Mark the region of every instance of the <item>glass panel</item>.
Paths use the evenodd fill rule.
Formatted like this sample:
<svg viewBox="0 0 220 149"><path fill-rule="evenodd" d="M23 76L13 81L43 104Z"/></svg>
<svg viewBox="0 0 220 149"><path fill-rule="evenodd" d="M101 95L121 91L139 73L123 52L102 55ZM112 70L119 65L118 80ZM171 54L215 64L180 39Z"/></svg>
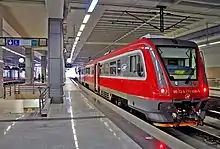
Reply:
<svg viewBox="0 0 220 149"><path fill-rule="evenodd" d="M159 52L161 57L168 72L168 74L171 80L180 80L193 79L193 80L197 79L197 67L196 58L197 60L196 50L193 48L188 48L170 47L158 47Z"/></svg>
<svg viewBox="0 0 220 149"><path fill-rule="evenodd" d="M121 73L121 61L119 59L117 62L117 74L120 75Z"/></svg>
<svg viewBox="0 0 220 149"><path fill-rule="evenodd" d="M134 72L135 74L136 70L136 56L131 56L130 59L130 72Z"/></svg>
<svg viewBox="0 0 220 149"><path fill-rule="evenodd" d="M112 62L110 62L110 74L115 75L116 75L116 61Z"/></svg>

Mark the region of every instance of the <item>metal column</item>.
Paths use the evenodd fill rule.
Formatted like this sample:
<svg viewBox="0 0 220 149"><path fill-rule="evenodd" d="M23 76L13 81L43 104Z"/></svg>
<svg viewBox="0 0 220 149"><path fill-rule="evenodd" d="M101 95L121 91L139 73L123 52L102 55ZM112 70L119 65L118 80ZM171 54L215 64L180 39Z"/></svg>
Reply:
<svg viewBox="0 0 220 149"><path fill-rule="evenodd" d="M0 79L1 77L0 82L0 98L3 98L4 94L3 81L3 66L4 68L3 63L3 50L4 49L0 48ZM3 34L3 20L4 19L0 18L0 35L2 38Z"/></svg>
<svg viewBox="0 0 220 149"><path fill-rule="evenodd" d="M44 78L44 82L46 82L46 76L47 62L47 56L41 56L41 79L43 77ZM43 79L42 80L43 82Z"/></svg>
<svg viewBox="0 0 220 149"><path fill-rule="evenodd" d="M52 100L52 103L54 103L58 104L63 103L63 53L62 55L63 49L63 36L62 23L62 19L54 18L49 18L48 23L49 24L48 27L49 31L48 32L48 67L48 84L50 87L50 89L49 94Z"/></svg>
<svg viewBox="0 0 220 149"><path fill-rule="evenodd" d="M34 82L34 57L33 50L30 48L26 48L25 51L25 56L26 54L25 61L25 79L26 77L25 83L28 84L33 84Z"/></svg>

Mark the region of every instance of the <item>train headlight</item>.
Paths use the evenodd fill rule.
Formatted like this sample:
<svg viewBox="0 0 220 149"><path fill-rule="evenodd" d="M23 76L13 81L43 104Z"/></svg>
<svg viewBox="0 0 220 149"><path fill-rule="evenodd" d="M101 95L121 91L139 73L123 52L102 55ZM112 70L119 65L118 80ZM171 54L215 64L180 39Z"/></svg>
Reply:
<svg viewBox="0 0 220 149"><path fill-rule="evenodd" d="M206 91L207 93L207 88L205 86L203 89L204 94Z"/></svg>
<svg viewBox="0 0 220 149"><path fill-rule="evenodd" d="M168 91L164 88L161 88L160 91L161 94L166 94L167 92Z"/></svg>
<svg viewBox="0 0 220 149"><path fill-rule="evenodd" d="M177 118L177 114L176 113L172 113L172 117L175 118Z"/></svg>

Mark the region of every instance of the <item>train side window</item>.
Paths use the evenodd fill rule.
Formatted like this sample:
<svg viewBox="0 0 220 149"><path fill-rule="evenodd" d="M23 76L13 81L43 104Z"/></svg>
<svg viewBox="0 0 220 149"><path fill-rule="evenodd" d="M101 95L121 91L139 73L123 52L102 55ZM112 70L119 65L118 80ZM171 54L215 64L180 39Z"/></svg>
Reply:
<svg viewBox="0 0 220 149"><path fill-rule="evenodd" d="M91 74L94 75L94 67L91 67Z"/></svg>
<svg viewBox="0 0 220 149"><path fill-rule="evenodd" d="M142 64L141 56L139 55L135 56L137 57L137 72L138 76L143 77L144 75L143 62Z"/></svg>
<svg viewBox="0 0 220 149"><path fill-rule="evenodd" d="M102 75L103 75L103 65L101 63L99 66L100 71L99 69L99 74Z"/></svg>
<svg viewBox="0 0 220 149"><path fill-rule="evenodd" d="M105 75L109 75L109 63L108 62L103 65L105 65L104 68L104 73Z"/></svg>
<svg viewBox="0 0 220 149"><path fill-rule="evenodd" d="M86 68L86 74L89 75L90 75L90 68Z"/></svg>
<svg viewBox="0 0 220 149"><path fill-rule="evenodd" d="M117 60L117 74L120 75L121 73L121 61L119 60Z"/></svg>
<svg viewBox="0 0 220 149"><path fill-rule="evenodd" d="M116 61L112 61L114 62L110 62L110 74L115 75L116 75Z"/></svg>
<svg viewBox="0 0 220 149"><path fill-rule="evenodd" d="M130 56L130 72L131 72L135 73L136 71L137 62L136 64L137 61L136 60L136 55L134 56Z"/></svg>

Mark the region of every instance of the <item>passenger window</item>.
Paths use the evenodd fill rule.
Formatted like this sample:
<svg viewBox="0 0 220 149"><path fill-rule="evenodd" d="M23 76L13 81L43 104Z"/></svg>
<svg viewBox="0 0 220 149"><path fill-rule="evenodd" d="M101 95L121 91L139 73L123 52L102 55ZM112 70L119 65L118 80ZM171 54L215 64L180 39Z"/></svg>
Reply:
<svg viewBox="0 0 220 149"><path fill-rule="evenodd" d="M90 75L90 68L86 68L86 74Z"/></svg>
<svg viewBox="0 0 220 149"><path fill-rule="evenodd" d="M133 55L135 56L131 56L130 59L130 72L132 72L136 74L138 76L143 77L144 75L143 62L142 64L141 56L139 55Z"/></svg>
<svg viewBox="0 0 220 149"><path fill-rule="evenodd" d="M137 66L136 61L136 56L130 56L130 72L131 72L135 73L136 71L136 64Z"/></svg>
<svg viewBox="0 0 220 149"><path fill-rule="evenodd" d="M116 75L116 61L112 62L110 62L110 74L115 75Z"/></svg>
<svg viewBox="0 0 220 149"><path fill-rule="evenodd" d="M144 75L143 62L142 64L141 56L139 55L135 56L137 57L137 72L138 76L143 77Z"/></svg>
<svg viewBox="0 0 220 149"><path fill-rule="evenodd" d="M121 73L121 61L119 60L117 60L117 74L120 75Z"/></svg>
<svg viewBox="0 0 220 149"><path fill-rule="evenodd" d="M109 65L110 64L106 63L104 65L104 74L108 75L109 73Z"/></svg>
<svg viewBox="0 0 220 149"><path fill-rule="evenodd" d="M100 69L99 73L102 75L103 73L103 65L101 63L99 67Z"/></svg>
<svg viewBox="0 0 220 149"><path fill-rule="evenodd" d="M91 74L94 75L94 67L92 67L91 70Z"/></svg>

